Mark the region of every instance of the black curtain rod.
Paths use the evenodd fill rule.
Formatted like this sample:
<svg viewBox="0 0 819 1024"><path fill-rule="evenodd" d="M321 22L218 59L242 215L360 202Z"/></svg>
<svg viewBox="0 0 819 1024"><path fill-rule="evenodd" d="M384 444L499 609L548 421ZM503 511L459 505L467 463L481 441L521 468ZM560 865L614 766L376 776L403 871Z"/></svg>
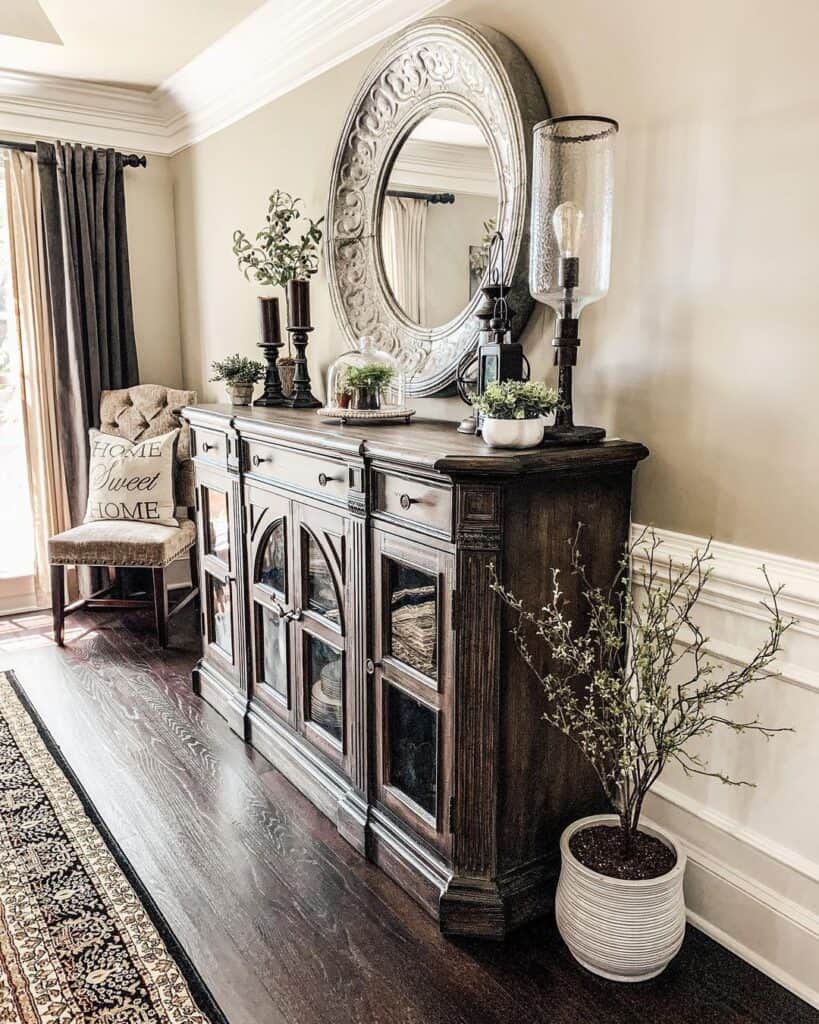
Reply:
<svg viewBox="0 0 819 1024"><path fill-rule="evenodd" d="M131 167L147 167L147 159L145 155L127 154L120 154L124 165ZM3 148L29 152L36 152L36 145L31 143L27 143L12 141L6 141L0 140L0 149Z"/></svg>
<svg viewBox="0 0 819 1024"><path fill-rule="evenodd" d="M389 189L386 194L395 197L417 199L421 200L434 204L453 204L455 201L455 195L451 193L427 193Z"/></svg>

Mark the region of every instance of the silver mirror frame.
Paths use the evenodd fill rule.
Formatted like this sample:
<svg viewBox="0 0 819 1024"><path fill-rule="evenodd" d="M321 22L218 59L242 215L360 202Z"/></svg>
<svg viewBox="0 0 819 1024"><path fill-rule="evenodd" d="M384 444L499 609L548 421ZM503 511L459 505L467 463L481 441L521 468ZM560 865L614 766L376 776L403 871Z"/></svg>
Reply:
<svg viewBox="0 0 819 1024"><path fill-rule="evenodd" d="M499 193L498 225L506 241L506 280L515 333L523 329L534 305L527 287L533 126L549 116L548 105L538 78L517 45L495 30L453 19L427 19L416 23L395 37L371 64L351 104L335 154L328 201L326 245L328 277L334 313L350 347L362 336L371 335L379 346L398 358L408 373L408 395L418 398L444 393L453 385L460 359L477 344L477 323L473 316L482 297L478 291L465 309L447 324L430 328L411 323L397 304L387 282L380 250L382 197L394 160L408 135L420 120L441 107L455 107L469 114L482 129L492 153L498 177Z"/></svg>

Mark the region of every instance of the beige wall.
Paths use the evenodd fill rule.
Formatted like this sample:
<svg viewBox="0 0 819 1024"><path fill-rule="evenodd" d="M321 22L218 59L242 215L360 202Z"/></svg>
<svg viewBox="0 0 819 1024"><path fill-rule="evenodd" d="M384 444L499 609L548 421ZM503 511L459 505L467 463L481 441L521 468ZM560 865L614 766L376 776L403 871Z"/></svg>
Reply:
<svg viewBox="0 0 819 1024"><path fill-rule="evenodd" d="M127 216L135 327L141 381L148 383L158 383L167 386L181 386L183 382L181 353L172 187L170 161L167 157L149 156L147 168L125 169Z"/></svg>
<svg viewBox="0 0 819 1024"><path fill-rule="evenodd" d="M814 481L819 436L819 302L815 283L819 277L819 146L816 128L819 100L814 48L819 26L819 6L786 0L775 9L760 0L694 0L682 6L674 0L553 0L548 5L536 0L454 0L443 12L494 25L520 44L536 68L555 112L604 112L621 120L612 293L584 315L577 392L579 418L649 444L653 455L637 474L635 518L684 532L819 560L819 488ZM332 154L347 104L369 57L354 58L173 159L184 377L209 398L220 394L207 380L209 361L232 350L252 353L256 335L254 286L241 281L230 251L232 229L259 225L268 193L277 186L305 197L309 211L323 211ZM313 371L323 368L342 345L332 320L323 270L314 289L316 331L312 347ZM526 331L527 350L538 376L550 375L550 318L538 310ZM458 418L463 409L455 399L421 404L429 414Z"/></svg>

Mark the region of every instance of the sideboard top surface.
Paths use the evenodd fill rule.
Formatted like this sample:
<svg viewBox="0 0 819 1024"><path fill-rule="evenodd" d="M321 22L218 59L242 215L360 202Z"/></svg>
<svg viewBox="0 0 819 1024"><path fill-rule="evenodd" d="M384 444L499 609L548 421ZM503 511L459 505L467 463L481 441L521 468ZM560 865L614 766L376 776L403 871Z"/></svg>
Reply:
<svg viewBox="0 0 819 1024"><path fill-rule="evenodd" d="M595 444L569 447L544 445L538 448L525 450L505 450L488 448L478 436L457 433L454 421L415 419L410 424L348 425L328 423L317 416L314 410L295 410L282 408L236 407L225 404L201 404L183 409L184 416L194 424L206 425L216 419L242 433L309 445L341 453L447 473L510 475L589 469L617 463L635 463L648 456L648 449L639 443L614 438Z"/></svg>

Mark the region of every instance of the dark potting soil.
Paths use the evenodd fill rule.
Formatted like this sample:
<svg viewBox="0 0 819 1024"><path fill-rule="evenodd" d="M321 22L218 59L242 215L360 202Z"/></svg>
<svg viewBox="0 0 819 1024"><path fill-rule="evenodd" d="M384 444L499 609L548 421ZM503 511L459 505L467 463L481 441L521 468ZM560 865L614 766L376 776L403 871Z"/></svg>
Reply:
<svg viewBox="0 0 819 1024"><path fill-rule="evenodd" d="M622 834L619 826L597 825L579 830L570 839L569 846L572 853L582 865L604 875L622 879L635 880L656 878L670 871L676 863L676 854L659 839L638 831L632 838L631 855L627 858L622 857Z"/></svg>

